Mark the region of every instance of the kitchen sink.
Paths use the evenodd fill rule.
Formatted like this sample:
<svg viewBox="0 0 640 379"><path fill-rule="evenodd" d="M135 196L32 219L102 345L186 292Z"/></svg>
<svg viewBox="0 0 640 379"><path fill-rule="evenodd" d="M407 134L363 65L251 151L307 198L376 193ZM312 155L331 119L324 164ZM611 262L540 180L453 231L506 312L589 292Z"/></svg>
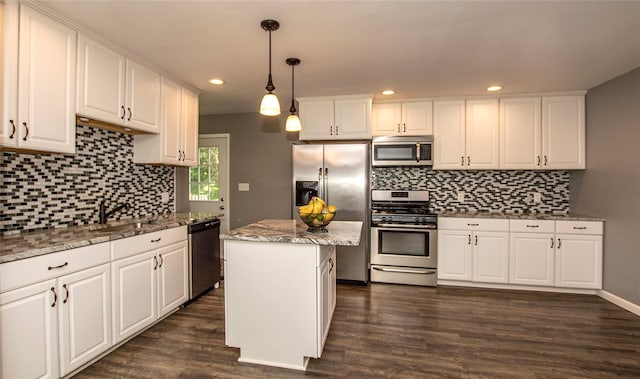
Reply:
<svg viewBox="0 0 640 379"><path fill-rule="evenodd" d="M149 225L156 224L156 222L149 220L151 221L137 222L132 223L117 225L107 226L103 228L97 230L97 232L106 233L118 232L133 231L142 229Z"/></svg>

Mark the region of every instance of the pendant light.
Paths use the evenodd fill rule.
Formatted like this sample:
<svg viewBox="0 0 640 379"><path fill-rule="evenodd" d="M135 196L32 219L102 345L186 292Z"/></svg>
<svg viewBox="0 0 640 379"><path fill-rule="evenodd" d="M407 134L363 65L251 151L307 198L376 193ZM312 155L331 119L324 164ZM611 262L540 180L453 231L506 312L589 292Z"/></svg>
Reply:
<svg viewBox="0 0 640 379"><path fill-rule="evenodd" d="M301 63L300 59L296 58L287 58L286 63L291 66L292 76L292 89L290 113L286 120L285 127L286 132L296 132L301 130L301 122L297 114L297 111L295 106L294 85L294 67Z"/></svg>
<svg viewBox="0 0 640 379"><path fill-rule="evenodd" d="M267 84L265 88L268 92L264 96L260 105L260 114L268 116L275 116L280 115L280 105L277 96L272 91L276 88L273 84L271 70L271 32L279 29L279 22L275 20L261 20L261 26L264 30L269 32L269 72Z"/></svg>

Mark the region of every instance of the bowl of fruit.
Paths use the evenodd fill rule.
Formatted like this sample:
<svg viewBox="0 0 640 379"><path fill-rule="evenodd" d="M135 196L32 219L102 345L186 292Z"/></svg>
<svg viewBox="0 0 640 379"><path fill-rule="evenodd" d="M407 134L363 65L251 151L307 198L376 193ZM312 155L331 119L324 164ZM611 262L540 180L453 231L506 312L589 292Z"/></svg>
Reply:
<svg viewBox="0 0 640 379"><path fill-rule="evenodd" d="M307 231L312 232L327 232L326 226L334 219L337 211L336 207L332 205L327 205L320 197L313 197L307 205L299 207L298 212L301 219L308 227Z"/></svg>

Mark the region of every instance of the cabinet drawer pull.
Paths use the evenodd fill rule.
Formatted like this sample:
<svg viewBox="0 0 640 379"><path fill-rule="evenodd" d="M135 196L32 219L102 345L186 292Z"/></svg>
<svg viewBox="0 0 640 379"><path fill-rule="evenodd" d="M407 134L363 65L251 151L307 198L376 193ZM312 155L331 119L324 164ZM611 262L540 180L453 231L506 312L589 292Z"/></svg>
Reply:
<svg viewBox="0 0 640 379"><path fill-rule="evenodd" d="M54 269L62 268L66 266L68 266L68 262L64 262L66 263L56 266L48 266L48 270L50 271Z"/></svg>
<svg viewBox="0 0 640 379"><path fill-rule="evenodd" d="M53 292L54 297L53 304L52 302L51 307L55 307L55 306L57 302L57 294L55 290L55 287L51 287L50 290L51 291Z"/></svg>
<svg viewBox="0 0 640 379"><path fill-rule="evenodd" d="M477 223L469 223L466 225L471 226L479 226L479 224Z"/></svg>
<svg viewBox="0 0 640 379"><path fill-rule="evenodd" d="M554 237L550 238L551 242L551 246L549 247L554 248L554 238L552 238Z"/></svg>
<svg viewBox="0 0 640 379"><path fill-rule="evenodd" d="M539 166L541 165L541 157L539 156L537 156L537 161L536 165Z"/></svg>
<svg viewBox="0 0 640 379"><path fill-rule="evenodd" d="M538 225L526 225L527 228L537 228L540 226Z"/></svg>
<svg viewBox="0 0 640 379"><path fill-rule="evenodd" d="M478 238L476 234L475 238L475 242L474 243L476 247L478 244Z"/></svg>
<svg viewBox="0 0 640 379"><path fill-rule="evenodd" d="M13 139L17 129L15 124L14 120L9 120L10 123L12 128L11 134L9 135L9 139Z"/></svg>
<svg viewBox="0 0 640 379"><path fill-rule="evenodd" d="M127 119L127 121L130 121L132 117L132 112L130 107L127 107L127 108L129 115Z"/></svg>
<svg viewBox="0 0 640 379"><path fill-rule="evenodd" d="M330 135L333 135L333 127L331 124L330 129Z"/></svg>
<svg viewBox="0 0 640 379"><path fill-rule="evenodd" d="M65 304L68 302L69 296L69 290L67 284L64 284L63 287L65 290L66 296L64 300L63 301L64 305Z"/></svg>
<svg viewBox="0 0 640 379"><path fill-rule="evenodd" d="M151 243L153 243L161 241L161 237L158 237L160 238L150 240Z"/></svg>
<svg viewBox="0 0 640 379"><path fill-rule="evenodd" d="M335 135L338 136L339 134L339 125L336 125L335 128Z"/></svg>
<svg viewBox="0 0 640 379"><path fill-rule="evenodd" d="M29 130L28 126L26 122L24 122L22 123L25 129L25 134L23 138L23 141L27 141L28 136L29 134Z"/></svg>
<svg viewBox="0 0 640 379"><path fill-rule="evenodd" d="M464 156L461 156L461 166L464 166Z"/></svg>
<svg viewBox="0 0 640 379"><path fill-rule="evenodd" d="M544 159L544 166L547 166L548 162L548 158L545 154Z"/></svg>
<svg viewBox="0 0 640 379"><path fill-rule="evenodd" d="M470 156L467 156L467 166L470 166Z"/></svg>
<svg viewBox="0 0 640 379"><path fill-rule="evenodd" d="M334 267L334 263L332 259L330 257L329 259L329 263L330 265L329 272L332 272Z"/></svg>
<svg viewBox="0 0 640 379"><path fill-rule="evenodd" d="M573 229L576 230L585 230L588 228L586 227L578 227L574 226Z"/></svg>
<svg viewBox="0 0 640 379"><path fill-rule="evenodd" d="M468 237L468 245L471 245L471 234L469 234Z"/></svg>
<svg viewBox="0 0 640 379"><path fill-rule="evenodd" d="M403 132L406 132L407 131L406 127L406 123L403 123Z"/></svg>
<svg viewBox="0 0 640 379"><path fill-rule="evenodd" d="M153 257L154 262L154 266L153 269L156 270L158 266L158 261L156 256Z"/></svg>
<svg viewBox="0 0 640 379"><path fill-rule="evenodd" d="M121 106L122 114L120 118L123 120L125 119L126 111L124 106L123 105Z"/></svg>
<svg viewBox="0 0 640 379"><path fill-rule="evenodd" d="M399 124L397 124L397 133L400 133L401 131L401 125Z"/></svg>
<svg viewBox="0 0 640 379"><path fill-rule="evenodd" d="M557 247L559 250L561 247L561 240L562 239L558 238Z"/></svg>
<svg viewBox="0 0 640 379"><path fill-rule="evenodd" d="M161 254L159 254L160 261L159 266L160 267L164 266L163 265L163 258Z"/></svg>

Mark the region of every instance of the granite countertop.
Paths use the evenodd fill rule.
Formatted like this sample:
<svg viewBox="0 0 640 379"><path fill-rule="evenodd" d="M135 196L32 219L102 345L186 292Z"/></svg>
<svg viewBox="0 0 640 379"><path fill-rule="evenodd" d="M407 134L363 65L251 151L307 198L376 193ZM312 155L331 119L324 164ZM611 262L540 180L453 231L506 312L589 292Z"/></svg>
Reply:
<svg viewBox="0 0 640 379"><path fill-rule="evenodd" d="M510 219L550 220L569 221L605 221L605 219L601 217L596 217L585 215L566 213L526 213L504 212L471 212L449 211L442 212L436 212L439 217L475 218L487 218Z"/></svg>
<svg viewBox="0 0 640 379"><path fill-rule="evenodd" d="M358 221L334 221L327 226L328 233L317 233L307 232L307 227L301 220L281 219L267 219L232 230L226 234L222 234L220 238L227 240L237 240L259 242L293 243L304 244L333 245L358 246L360 242L362 230L362 222Z"/></svg>
<svg viewBox="0 0 640 379"><path fill-rule="evenodd" d="M13 261L37 256L110 241L162 230L191 224L196 222L214 219L222 216L222 214L208 213L178 213L174 214L135 219L128 219L111 222L105 225L99 224L86 225L29 232L0 236L0 264ZM138 229L132 226L138 222L142 223ZM121 229L117 228L122 225Z"/></svg>

